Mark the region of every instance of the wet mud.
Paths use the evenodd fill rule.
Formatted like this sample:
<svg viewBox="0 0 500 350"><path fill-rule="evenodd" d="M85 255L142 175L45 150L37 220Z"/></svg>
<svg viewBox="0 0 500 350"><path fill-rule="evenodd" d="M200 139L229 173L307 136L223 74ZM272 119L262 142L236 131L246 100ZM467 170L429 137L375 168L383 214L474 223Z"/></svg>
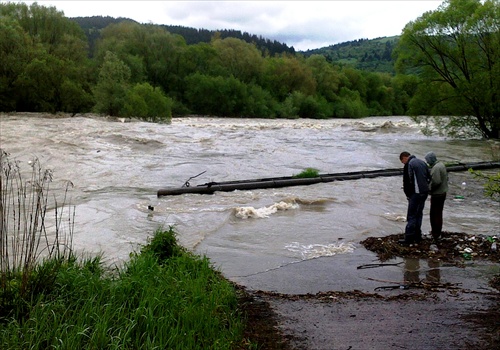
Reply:
<svg viewBox="0 0 500 350"><path fill-rule="evenodd" d="M500 348L500 273L489 280L490 288L473 290L462 287L460 283L445 283L432 279L431 273L421 280L417 274L413 280L410 271L403 285L387 280L387 285L375 289L372 294L358 290L322 292L311 294L286 294L264 291L250 291L240 287L242 311L247 315L248 324L245 336L249 343L258 344L259 349L313 350L360 349L482 349L491 350ZM438 243L427 236L421 243L409 246L398 245L399 234L385 237L372 237L360 242L366 249L376 253L380 261L372 266L361 265L357 268L368 268L389 265L393 258L412 258L438 262L443 266L465 267L473 261L479 262L486 261L495 265L500 261L500 254L494 247L497 237L475 236L464 233L446 232Z"/></svg>

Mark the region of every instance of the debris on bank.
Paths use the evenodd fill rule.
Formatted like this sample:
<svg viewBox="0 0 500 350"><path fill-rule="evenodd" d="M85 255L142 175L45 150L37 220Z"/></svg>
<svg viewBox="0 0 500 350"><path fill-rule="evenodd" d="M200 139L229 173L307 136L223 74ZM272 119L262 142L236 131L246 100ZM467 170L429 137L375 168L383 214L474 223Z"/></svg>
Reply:
<svg viewBox="0 0 500 350"><path fill-rule="evenodd" d="M402 234L398 234L381 237L370 237L360 242L366 249L376 253L379 260L383 262L398 257L425 259L433 259L460 267L464 267L468 261L475 260L486 260L496 263L500 263L500 247L497 248L497 244L500 244L498 236L470 235L466 233L452 232L443 232L442 236L437 243L430 237L425 237L420 243L407 246L399 245L398 240L404 238ZM489 282L492 287L500 290L500 275Z"/></svg>
<svg viewBox="0 0 500 350"><path fill-rule="evenodd" d="M460 267L468 260L480 259L495 262L500 262L500 247L496 249L497 242L500 237L495 236L471 235L465 233L449 232L443 232L442 236L437 243L431 238L425 237L420 243L407 246L399 245L398 240L404 238L402 234L391 235L384 237L370 237L360 242L365 248L376 253L378 257L382 262L397 257L405 257L426 259L431 258L445 262L455 264Z"/></svg>

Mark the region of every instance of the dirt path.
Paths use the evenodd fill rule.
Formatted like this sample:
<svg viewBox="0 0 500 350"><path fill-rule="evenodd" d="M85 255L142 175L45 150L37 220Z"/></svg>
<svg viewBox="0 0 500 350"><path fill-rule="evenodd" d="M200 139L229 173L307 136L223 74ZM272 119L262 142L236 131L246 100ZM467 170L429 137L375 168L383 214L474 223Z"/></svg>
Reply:
<svg viewBox="0 0 500 350"><path fill-rule="evenodd" d="M276 313L279 321L279 329L287 336L293 349L337 350L360 349L498 349L498 334L494 340L490 335L486 325L473 322L471 316L485 313L493 308L498 299L491 296L459 293L455 295L434 294L414 296L408 299L403 298L383 299L372 297L341 298L333 297L329 300L306 300L286 301L279 299L269 299L269 304Z"/></svg>
<svg viewBox="0 0 500 350"><path fill-rule="evenodd" d="M389 290L383 293L369 294L358 292L342 292L320 293L313 295L282 295L274 293L254 292L247 301L251 331L247 335L261 344L261 349L301 350L412 349L476 349L492 350L500 348L500 311L499 306L500 294L493 292L478 292L456 289L431 290L410 290Z"/></svg>

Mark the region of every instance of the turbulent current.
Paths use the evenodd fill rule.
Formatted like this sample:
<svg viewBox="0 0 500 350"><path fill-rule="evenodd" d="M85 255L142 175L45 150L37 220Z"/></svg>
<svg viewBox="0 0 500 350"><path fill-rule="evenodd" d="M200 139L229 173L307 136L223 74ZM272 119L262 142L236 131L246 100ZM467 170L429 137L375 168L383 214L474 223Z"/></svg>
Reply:
<svg viewBox="0 0 500 350"><path fill-rule="evenodd" d="M333 257L362 249L359 242L368 237L403 233L407 203L401 188L402 178L384 177L275 189L226 192L209 195L188 194L178 196L156 197L160 188L181 187L188 179L191 186L208 182L295 175L307 168L316 168L321 174L402 167L398 155L404 149L422 159L427 151L434 151L441 161L486 162L498 156L499 144L491 141L454 139L441 136L425 136L417 124L407 117L376 117L352 120L267 120L212 118L175 118L170 125L82 116L57 118L26 114L0 115L0 148L26 167L36 157L44 167L53 169L53 190L66 181L72 181L71 204L75 206L74 248L82 254L101 254L108 263L121 263L160 227L175 226L180 244L195 252L206 255L227 277L235 279L295 262L326 256ZM479 196L469 196L467 186L472 180L472 174L459 172L450 177L450 190L444 212L444 230L493 235L500 233L499 204ZM429 232L427 201L423 230Z"/></svg>

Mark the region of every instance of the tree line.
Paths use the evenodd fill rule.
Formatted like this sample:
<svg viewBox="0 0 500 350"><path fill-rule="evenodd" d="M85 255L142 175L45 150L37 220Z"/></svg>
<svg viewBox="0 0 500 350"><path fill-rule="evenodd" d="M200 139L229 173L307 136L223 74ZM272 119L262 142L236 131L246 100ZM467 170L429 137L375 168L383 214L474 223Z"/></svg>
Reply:
<svg viewBox="0 0 500 350"><path fill-rule="evenodd" d="M136 116L151 119L162 119L174 115L198 114L227 117L286 118L322 118L404 114L416 85L416 78L368 72L329 63L323 55L312 55L306 58L301 55L286 52L272 55L243 40L216 34L207 42L188 44L183 36L171 33L161 26L124 20L109 25L100 31L92 53L89 52L89 42L80 26L52 7L19 3L0 4L1 67L0 96L0 111L61 112L73 113L91 111L117 116Z"/></svg>
<svg viewBox="0 0 500 350"><path fill-rule="evenodd" d="M374 115L438 114L465 117L460 124L450 120L449 127L469 125L480 131L486 137L498 137L499 123L499 46L499 0L446 0L437 11L427 13L406 26L393 54L398 74L366 71L327 59L325 55L282 52L273 54L252 42L215 32L209 40L189 44L184 36L167 31L165 26L138 23L130 20L116 21L93 33L95 39L92 45L80 26L54 7L9 3L0 4L0 111L59 112L79 113L93 112L115 116L135 117L156 121L189 114L260 118L356 118ZM392 51L393 41L383 43L385 51Z"/></svg>

